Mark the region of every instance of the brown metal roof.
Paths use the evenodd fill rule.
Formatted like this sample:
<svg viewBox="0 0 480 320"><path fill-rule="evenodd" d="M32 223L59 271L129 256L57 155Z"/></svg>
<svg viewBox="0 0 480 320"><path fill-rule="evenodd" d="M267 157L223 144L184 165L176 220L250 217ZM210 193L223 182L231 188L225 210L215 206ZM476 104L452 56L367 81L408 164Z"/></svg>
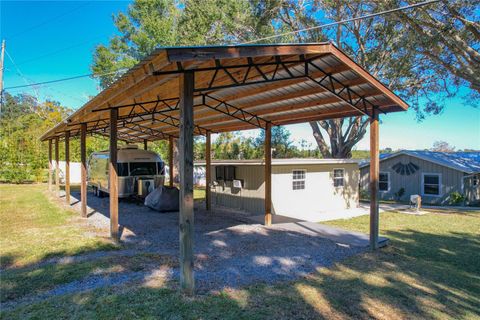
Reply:
<svg viewBox="0 0 480 320"><path fill-rule="evenodd" d="M159 140L171 136L178 137L179 117L178 103L180 75L185 72L195 72L195 89L194 109L195 133L200 134L260 128L264 128L267 122L277 125L283 125L325 119L372 114L374 108L384 113L407 110L408 105L331 43L314 43L310 44L288 44L236 46L190 47L160 48L127 72L108 88L104 90L65 120L44 134L40 139L45 140L57 137L62 138L67 130L74 136L79 134L81 123L86 123L88 133L107 134L109 129L109 110L117 107L119 111L118 138L128 141Z"/></svg>

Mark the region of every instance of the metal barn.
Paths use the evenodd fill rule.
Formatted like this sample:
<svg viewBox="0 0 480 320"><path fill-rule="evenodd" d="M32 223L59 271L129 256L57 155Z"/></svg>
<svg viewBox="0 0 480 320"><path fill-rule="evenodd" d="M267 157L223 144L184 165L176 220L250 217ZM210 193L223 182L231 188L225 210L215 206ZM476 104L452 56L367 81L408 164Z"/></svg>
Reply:
<svg viewBox="0 0 480 320"><path fill-rule="evenodd" d="M87 133L104 135L110 138L109 179L111 236L114 240L119 238L117 172L117 141L145 142L167 138L172 146L175 139L179 139L180 209L179 213L180 249L180 284L186 293L194 293L193 263L193 234L194 222L193 197L193 135L205 135L207 140L207 163L210 164L210 134L214 133L259 128L265 131L265 154L264 165L265 185L264 222L270 226L272 217L271 194L272 187L271 130L272 126L355 116L365 116L370 118L371 171L370 180L371 204L370 241L372 249L378 248L378 240L379 114L406 110L408 105L376 79L331 43L312 43L308 44L283 44L160 48L144 59L69 117L45 133L40 140L50 142L50 170L53 166L52 150L55 145L55 167L59 162L59 142L63 139L67 164L66 187L66 200L70 202L69 171L69 140L79 136L81 143L82 175L81 192L82 216L86 217L86 153ZM211 193L207 192L206 206L210 209ZM59 178L56 174L55 185L58 191ZM210 182L211 174L208 169L206 182ZM172 152L168 163L172 169Z"/></svg>

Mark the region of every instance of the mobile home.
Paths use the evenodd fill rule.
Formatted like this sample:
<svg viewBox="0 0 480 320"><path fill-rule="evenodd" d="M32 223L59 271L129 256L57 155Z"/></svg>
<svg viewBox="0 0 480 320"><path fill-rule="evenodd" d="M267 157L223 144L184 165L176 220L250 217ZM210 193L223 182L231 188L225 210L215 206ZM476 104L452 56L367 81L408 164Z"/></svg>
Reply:
<svg viewBox="0 0 480 320"><path fill-rule="evenodd" d="M358 162L352 160L338 159L273 159L272 164L272 208L273 214L304 220L319 221L325 215L337 210L352 209L358 207L358 196L359 174ZM264 214L264 163L259 160L212 161L212 185L210 186L212 194L212 204L239 209L254 214ZM205 166L205 163L197 163L197 166Z"/></svg>
<svg viewBox="0 0 480 320"><path fill-rule="evenodd" d="M137 145L128 145L118 150L117 159L118 187L118 197L128 197L134 195L145 196L155 188L164 184L165 168L164 163L159 155L151 151L138 149ZM109 151L93 152L88 162L88 184L97 196L102 196L108 193L109 173Z"/></svg>

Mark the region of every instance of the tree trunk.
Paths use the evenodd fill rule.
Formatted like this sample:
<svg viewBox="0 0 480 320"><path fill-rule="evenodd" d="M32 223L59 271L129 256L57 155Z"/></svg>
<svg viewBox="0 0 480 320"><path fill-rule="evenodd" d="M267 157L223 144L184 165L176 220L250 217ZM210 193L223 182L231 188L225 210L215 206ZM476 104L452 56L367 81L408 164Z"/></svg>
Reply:
<svg viewBox="0 0 480 320"><path fill-rule="evenodd" d="M368 118L364 117L352 117L354 118L342 119L325 120L309 123L312 128L314 137L321 153L324 158L351 158L353 148L365 135L368 122ZM328 145L321 131L321 129L325 130L329 138L329 143ZM348 124L344 123L348 120Z"/></svg>

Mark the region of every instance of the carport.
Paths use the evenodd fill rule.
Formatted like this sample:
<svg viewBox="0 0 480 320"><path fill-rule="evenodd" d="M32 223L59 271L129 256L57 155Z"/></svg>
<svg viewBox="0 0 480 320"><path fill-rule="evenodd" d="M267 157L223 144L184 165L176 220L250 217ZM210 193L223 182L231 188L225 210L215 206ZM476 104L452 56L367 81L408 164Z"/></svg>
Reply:
<svg viewBox="0 0 480 320"><path fill-rule="evenodd" d="M267 226L271 224L271 126L355 116L366 116L370 118L370 150L371 154L370 177L371 206L370 211L370 244L372 249L378 248L378 238L379 114L406 110L408 105L331 43L283 44L235 46L187 47L160 48L156 50L65 120L44 134L40 140L49 142L49 188L52 189L52 144L55 144L55 164L58 169L60 139L65 141L66 167L66 201L70 202L70 187L68 170L70 137L80 137L82 170L81 197L82 216L86 217L86 134L101 134L110 138L109 178L110 208L110 231L112 239L118 239L117 140L143 142L146 148L149 141L164 139L169 140L169 166L173 168L173 142L179 138L180 211L179 216L180 244L180 283L185 292L194 293L193 264L193 235L194 221L193 198L193 136L198 135L206 136L206 181L208 186L211 180L210 163L211 134L215 133L259 128L265 131L265 206L264 221ZM207 187L206 206L210 210L210 191ZM59 190L58 170L54 187Z"/></svg>

